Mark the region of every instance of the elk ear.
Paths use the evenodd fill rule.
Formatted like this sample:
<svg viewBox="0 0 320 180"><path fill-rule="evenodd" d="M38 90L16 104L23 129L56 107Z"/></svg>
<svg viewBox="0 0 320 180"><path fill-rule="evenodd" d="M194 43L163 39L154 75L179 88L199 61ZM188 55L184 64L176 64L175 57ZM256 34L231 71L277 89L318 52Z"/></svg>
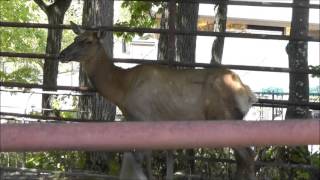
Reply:
<svg viewBox="0 0 320 180"><path fill-rule="evenodd" d="M97 33L97 38L99 39L103 39L106 35L106 31L101 31L100 29Z"/></svg>
<svg viewBox="0 0 320 180"><path fill-rule="evenodd" d="M74 23L75 22L70 21L71 26L74 33L78 35L84 32L83 28L82 30L81 27Z"/></svg>

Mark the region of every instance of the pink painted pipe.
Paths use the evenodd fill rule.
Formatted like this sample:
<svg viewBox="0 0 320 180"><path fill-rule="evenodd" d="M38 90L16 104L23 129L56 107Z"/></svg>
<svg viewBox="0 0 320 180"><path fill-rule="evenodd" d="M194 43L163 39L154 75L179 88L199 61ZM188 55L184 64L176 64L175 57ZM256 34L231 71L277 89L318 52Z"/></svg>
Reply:
<svg viewBox="0 0 320 180"><path fill-rule="evenodd" d="M234 121L192 121L176 122L172 121L154 122L127 122L97 123L48 124L1 124L0 131L0 151L8 152L13 151L37 151L60 150L96 150L121 151L133 149L176 149L185 148L208 147L245 146L252 145L256 146L271 145L298 145L319 144L320 140L320 120L288 120L286 121L264 121L256 122Z"/></svg>

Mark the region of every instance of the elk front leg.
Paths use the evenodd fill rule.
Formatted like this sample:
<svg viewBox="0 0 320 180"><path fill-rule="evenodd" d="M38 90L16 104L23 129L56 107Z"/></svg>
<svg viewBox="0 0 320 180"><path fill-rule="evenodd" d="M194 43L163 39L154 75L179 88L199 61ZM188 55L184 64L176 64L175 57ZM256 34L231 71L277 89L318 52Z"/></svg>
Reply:
<svg viewBox="0 0 320 180"><path fill-rule="evenodd" d="M120 174L119 179L122 180L148 180L143 170L143 165L142 167L144 156L144 154L140 152L125 152L123 156L123 157Z"/></svg>
<svg viewBox="0 0 320 180"><path fill-rule="evenodd" d="M145 153L146 165L146 169L147 175L149 180L154 180L152 169L152 151L146 151Z"/></svg>
<svg viewBox="0 0 320 180"><path fill-rule="evenodd" d="M236 170L235 179L240 180L255 180L257 179L255 175L254 157L254 153L251 148L247 147L243 147L245 148L233 148L235 156L236 162Z"/></svg>

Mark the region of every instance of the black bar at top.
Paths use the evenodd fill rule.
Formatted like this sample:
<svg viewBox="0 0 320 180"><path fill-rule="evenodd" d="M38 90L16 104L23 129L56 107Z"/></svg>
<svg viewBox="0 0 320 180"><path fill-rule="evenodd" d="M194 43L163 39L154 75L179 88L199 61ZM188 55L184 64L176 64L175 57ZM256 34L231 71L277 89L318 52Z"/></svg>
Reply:
<svg viewBox="0 0 320 180"><path fill-rule="evenodd" d="M261 39L284 40L296 40L303 41L320 42L320 39L312 36L302 37L293 38L289 36L280 35L260 34L245 33L223 32L201 31L176 30L174 31L176 35L192 35L197 36L195 35L204 36L220 36L227 37L246 38ZM90 30L101 30L105 31L124 32L150 33L162 33L169 34L169 30L167 29L144 28L121 27L116 27L100 26L98 27L82 27L83 29ZM24 23L8 22L4 22L0 21L0 27L11 27L34 28L39 28L62 29L71 29L71 25L54 25L38 23Z"/></svg>
<svg viewBox="0 0 320 180"><path fill-rule="evenodd" d="M311 70L303 71L293 71L288 68L274 67L255 66L237 65L219 65L204 63L189 63L177 62L173 62L167 63L169 62L164 60L160 60L154 61L156 60L136 59L125 59L113 58L113 62L124 63L145 64L156 64L167 65L176 66L189 67L193 67L212 68L218 66L224 66L230 69L241 70L258 71L273 72L290 73L311 74L315 74L310 71ZM40 54L30 53L25 53L5 52L1 52L0 50L0 57L17 57L24 58L41 59L45 59L43 58L55 60L57 57L57 55Z"/></svg>
<svg viewBox="0 0 320 180"><path fill-rule="evenodd" d="M299 4L288 3L274 2L265 2L253 1L227 0L229 1L225 0L176 0L177 3L193 3L212 4L222 4L244 6L251 6L270 7L280 7L289 8L296 7L305 8L320 9L320 5L318 4L310 4L306 6L307 5ZM171 0L115 0L118 1L135 1L154 2L168 2Z"/></svg>

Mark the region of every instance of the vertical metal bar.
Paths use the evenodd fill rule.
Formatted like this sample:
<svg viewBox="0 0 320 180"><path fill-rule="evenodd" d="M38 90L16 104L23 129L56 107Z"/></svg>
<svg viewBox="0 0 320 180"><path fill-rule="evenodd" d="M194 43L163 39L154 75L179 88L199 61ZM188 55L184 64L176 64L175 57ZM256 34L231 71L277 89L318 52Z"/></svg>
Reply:
<svg viewBox="0 0 320 180"><path fill-rule="evenodd" d="M175 29L176 15L176 0L170 0L168 3L169 15L168 20L169 18L168 26L169 30L168 39L168 51L169 63L171 63L175 61L176 54L175 39L175 33L176 27Z"/></svg>
<svg viewBox="0 0 320 180"><path fill-rule="evenodd" d="M23 152L22 155L22 163L21 167L24 168L26 167L26 152Z"/></svg>
<svg viewBox="0 0 320 180"><path fill-rule="evenodd" d="M276 119L275 118L274 109L274 93L276 92L272 91L272 120Z"/></svg>
<svg viewBox="0 0 320 180"><path fill-rule="evenodd" d="M166 164L167 167L166 172L166 180L173 180L174 166L174 160L173 151L171 150L167 150L166 159L167 163Z"/></svg>

